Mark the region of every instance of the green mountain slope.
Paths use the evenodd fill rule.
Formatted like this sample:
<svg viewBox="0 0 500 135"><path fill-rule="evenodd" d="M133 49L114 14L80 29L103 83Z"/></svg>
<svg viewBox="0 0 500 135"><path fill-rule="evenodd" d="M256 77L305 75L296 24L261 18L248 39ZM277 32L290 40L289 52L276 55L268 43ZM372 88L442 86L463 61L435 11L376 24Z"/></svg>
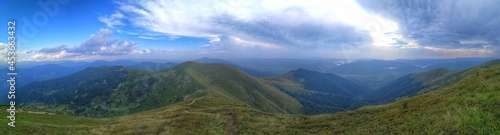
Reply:
<svg viewBox="0 0 500 135"><path fill-rule="evenodd" d="M357 107L357 103L360 97L369 92L368 88L365 87L353 82L331 73L323 73L301 69L291 71L281 76L282 77L264 79L269 83L274 85L283 91L296 98L304 105L305 113L309 114L330 113L342 111Z"/></svg>
<svg viewBox="0 0 500 135"><path fill-rule="evenodd" d="M241 103L245 105L265 111L270 112L303 113L303 107L297 100L272 86L265 83L249 75L244 72L233 67L222 64L202 64L194 62L188 62L180 66L173 68L175 69L184 71L188 73L198 82L204 86L213 93L218 94L232 102Z"/></svg>
<svg viewBox="0 0 500 135"><path fill-rule="evenodd" d="M455 82L433 91L384 105L364 107L356 110L332 114L314 115L299 115L268 113L256 110L237 103L226 100L220 100L220 94L209 97L204 97L189 99L169 106L125 116L110 118L98 119L30 112L26 110L15 113L19 116L17 128L10 128L6 125L0 126L0 130L7 134L500 134L500 93L500 60L486 63L463 72ZM5 124L8 119L0 119Z"/></svg>
<svg viewBox="0 0 500 135"><path fill-rule="evenodd" d="M208 96L216 96L222 98L219 100L226 100L237 103L268 112L293 113L302 113L302 106L298 101L275 88L269 85L263 83L243 72L231 67L220 64L201 64L193 62L187 62L171 69L159 71L146 71L124 68L126 67L101 67L89 68L69 76L57 79L33 83L19 89L24 89L19 94L18 103L27 107L48 110L59 113L65 113L95 117L103 117L123 115L161 107L174 103L193 98Z"/></svg>
<svg viewBox="0 0 500 135"><path fill-rule="evenodd" d="M387 85L381 88L371 92L364 97L364 100L367 102L379 104L392 102L399 98L405 97L409 97L414 96L419 94L437 89L450 84L454 82L458 79L463 75L464 71L450 71L446 69L442 68L431 70L426 72L418 73L414 73L401 77Z"/></svg>

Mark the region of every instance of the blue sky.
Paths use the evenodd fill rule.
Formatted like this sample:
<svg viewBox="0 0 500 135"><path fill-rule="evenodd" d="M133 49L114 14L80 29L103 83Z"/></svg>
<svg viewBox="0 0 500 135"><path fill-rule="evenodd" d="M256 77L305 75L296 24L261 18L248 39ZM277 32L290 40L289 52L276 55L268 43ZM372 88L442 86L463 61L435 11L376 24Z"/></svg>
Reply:
<svg viewBox="0 0 500 135"><path fill-rule="evenodd" d="M175 59L189 59L203 57L238 58L248 58L252 57L271 58L279 57L290 58L318 57L354 59L359 58L390 59L410 58L499 57L500 29L500 9L495 6L500 4L498 0L471 1L463 0L443 0L439 1L425 0L416 1L404 0L337 0L329 1L325 0L309 1L262 0L250 1L237 0L229 1L198 1L184 0L180 1L148 0L129 1L125 0L115 0L111 1L99 0L8 0L0 2L2 6L0 14L3 23L14 19L17 23L18 51L20 60L30 61L65 60L117 59L140 58ZM0 45L1 53L5 53L7 30L0 28Z"/></svg>

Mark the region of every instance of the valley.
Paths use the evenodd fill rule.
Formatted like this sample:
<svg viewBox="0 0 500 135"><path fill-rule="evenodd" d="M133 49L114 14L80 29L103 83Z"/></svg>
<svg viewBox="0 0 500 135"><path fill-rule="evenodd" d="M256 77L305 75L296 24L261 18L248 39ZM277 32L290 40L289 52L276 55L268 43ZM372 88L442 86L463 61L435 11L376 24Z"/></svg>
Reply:
<svg viewBox="0 0 500 135"><path fill-rule="evenodd" d="M331 73L324 73L302 69L297 69L276 77L254 77L237 68L222 64L204 64L196 62L186 62L173 67L159 70L141 70L118 66L107 66L91 67L64 77L34 83L21 87L24 91L20 92L17 101L21 105L17 113L16 128L7 130L11 134L26 134L30 133L47 134L219 134L369 134L373 133L388 134L446 134L450 133L463 134L493 134L500 133L499 119L500 83L500 60L493 60L465 70L451 70L440 68L424 72L408 74L377 90L372 90L360 84ZM8 126L1 126L3 131ZM9 106L2 106L3 110ZM6 123L8 119L1 119Z"/></svg>

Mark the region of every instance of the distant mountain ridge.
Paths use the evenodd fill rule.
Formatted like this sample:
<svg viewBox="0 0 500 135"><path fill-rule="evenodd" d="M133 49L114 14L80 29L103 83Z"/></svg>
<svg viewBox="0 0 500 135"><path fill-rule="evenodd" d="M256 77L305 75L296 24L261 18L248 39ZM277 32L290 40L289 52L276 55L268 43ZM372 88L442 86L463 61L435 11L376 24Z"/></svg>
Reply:
<svg viewBox="0 0 500 135"><path fill-rule="evenodd" d="M170 62L164 63L158 63L146 61L135 65L128 66L129 68L138 69L146 70L151 71L156 71L170 68L175 66L178 65L178 64Z"/></svg>
<svg viewBox="0 0 500 135"><path fill-rule="evenodd" d="M137 112L178 102L199 94L176 93L157 93L170 96L166 99L144 94L149 92L144 90L160 91L169 89L173 86L185 86L180 82L187 81L193 85L187 93L193 92L194 87L205 87L212 86L220 90L226 90L232 85L227 83L232 82L236 85L243 85L230 80L217 82L228 86L214 86L210 83L200 84L205 80L218 79L205 76L214 74L205 70L215 71L219 74L225 74L222 69L230 71L235 75L246 74L254 74L244 68L233 65L236 69L241 69L244 73L224 65L220 69L207 67L188 71L206 74L202 76L192 77L198 74L185 74L186 70L171 67L174 63L167 63L162 67L161 63L144 62L134 65L130 65L131 68L121 67L126 73L119 73L104 69L97 71L102 67L85 69L86 74L82 74L63 79L59 78L66 75L53 74L47 70L41 70L46 66L58 73L71 74L77 71L71 68L55 65L44 65L35 67L41 71L34 70L34 75L39 74L46 80L58 77L59 81L43 81L34 83L28 87L31 91L32 96L47 95L47 99L39 99L43 101L61 100L57 102L46 102L41 106L32 100L26 100L25 104L30 104L34 107L52 108L56 111L73 110L72 113L85 115L97 112L95 117L120 115ZM416 73L404 76L384 87L371 92L366 86L334 74L298 69L270 79L262 78L256 80L246 78L246 83L256 83L259 89L263 89L275 91L275 86L295 99L286 98L281 94L273 93L282 96L284 100L298 100L305 110L287 108L273 103L281 101L272 101L265 107L252 103L246 103L249 99L239 100L240 103L267 111L286 112L291 113L304 112L308 114L328 113L341 111L358 107L369 104L377 104L391 102L402 97L412 96L433 90L452 83L455 78L459 78L460 74L444 69L439 69L423 73ZM86 89L107 89L99 92L88 91L92 93L105 92L109 89L116 89L120 88L127 92L112 93L113 98L109 99L102 97L94 97L70 95L63 96L55 94L70 88L76 91L72 94L80 94L77 86L58 84L68 82L75 84L75 80L88 83ZM57 103L69 101L68 97L72 97L71 102L90 103L100 101L117 108L112 111L107 110L108 106L100 107L95 105L83 107L62 107ZM98 61L86 66L99 65L132 64L137 62L123 60L114 62ZM126 79L119 83L110 84L110 80L118 74L127 74ZM222 63L231 64L231 62L220 59L204 58L199 60L208 63ZM145 69L149 66L157 66L164 70L158 72L137 70L130 68ZM183 76L153 75L164 72L183 73ZM248 89L256 86L244 84L245 87L235 87L231 89ZM139 102L147 102L152 105L146 107L138 105ZM97 74L102 78L98 79L94 77L84 78L92 74ZM135 102L133 105L125 105L125 99ZM230 75L223 75L224 79L235 78ZM126 84L129 88L113 87L117 85L124 86ZM192 82L197 78L206 78L196 82ZM238 93L228 92L228 95L237 95ZM102 72L109 72L114 74L98 74ZM231 96L224 97L231 97L231 101L238 99ZM263 100L273 99L264 96ZM158 86L163 83L170 86ZM268 84L261 84L262 79ZM42 76L45 72L50 76ZM375 63L379 61L367 60ZM95 69L89 73L88 69ZM172 80L179 80L175 82L165 80ZM162 103L155 103L154 99ZM256 98L250 93L252 99ZM50 85L42 85L46 82ZM219 64L207 64L211 65L221 65ZM104 79L109 81L104 83ZM367 94L371 96L362 96Z"/></svg>
<svg viewBox="0 0 500 135"><path fill-rule="evenodd" d="M298 99L304 106L306 115L307 114L332 113L354 108L358 107L356 104L361 97L369 92L369 89L361 85L331 73L323 73L301 69L297 70L291 71L279 77L265 79L269 83L274 85L283 91Z"/></svg>
<svg viewBox="0 0 500 135"><path fill-rule="evenodd" d="M232 67L220 64L202 64L194 62L186 62L168 70L157 71L155 72L131 69L121 66L113 66L91 67L71 75L56 79L38 82L22 87L23 91L19 91L19 97L16 102L26 107L50 110L53 112L66 113L77 115L83 115L93 117L106 117L123 115L161 107L188 99L200 97L217 97L221 100L245 105L262 111L288 113L303 113L302 106L297 100L269 85L265 84L243 72Z"/></svg>
<svg viewBox="0 0 500 135"><path fill-rule="evenodd" d="M333 114L311 115L293 115L262 112L246 105L237 104L238 100L229 100L220 94L209 94L210 96L189 99L165 107L130 115L102 119L68 116L64 115L41 113L33 113L29 108L21 108L28 111L18 111L15 116L20 116L20 127L12 128L5 126L0 128L5 129L6 134L123 134L496 134L500 132L500 117L498 117L500 97L499 93L500 83L500 60L493 60L462 71L449 71L445 69L437 69L429 72L415 73L410 75L413 79L423 81L427 84L441 82L450 75L456 75L451 83L445 83L434 90L422 93L412 97L398 99L394 102L382 105L368 106L353 110ZM226 75L210 71L224 65L214 64L209 67L202 66L198 67L196 63L179 68L190 72L185 73L200 75L211 72L210 79L215 76L237 75L232 72ZM219 88L234 82L229 82L214 87ZM231 80L211 80L207 82L217 81L222 82ZM207 71L201 71L197 68L211 69ZM5 110L9 106L0 106ZM233 98L237 97L227 96Z"/></svg>
<svg viewBox="0 0 500 135"><path fill-rule="evenodd" d="M453 72L443 68L439 68L437 69L420 73L414 73L401 77L387 85L368 94L370 96L366 96L365 99L370 102L379 104L382 103L386 103L395 101L398 98L404 97L415 96L424 89L427 88L433 87L433 85L437 85L437 81L447 80L448 81L453 81L453 75L460 72Z"/></svg>
<svg viewBox="0 0 500 135"><path fill-rule="evenodd" d="M455 59L434 59L396 60L360 60L338 66L328 71L339 75L356 82L364 85L374 90L379 89L384 86L394 81L399 78L411 73L423 72L439 68L444 68L450 70L462 70L470 68L478 65L492 59L493 58L459 58Z"/></svg>
<svg viewBox="0 0 500 135"><path fill-rule="evenodd" d="M253 76L261 77L265 77L278 76L278 74L266 71L258 71L244 67L237 65L229 61L223 59L215 58L211 58L203 57L203 58L192 60L200 63L211 64L209 63L218 64L224 64L232 66L237 68Z"/></svg>

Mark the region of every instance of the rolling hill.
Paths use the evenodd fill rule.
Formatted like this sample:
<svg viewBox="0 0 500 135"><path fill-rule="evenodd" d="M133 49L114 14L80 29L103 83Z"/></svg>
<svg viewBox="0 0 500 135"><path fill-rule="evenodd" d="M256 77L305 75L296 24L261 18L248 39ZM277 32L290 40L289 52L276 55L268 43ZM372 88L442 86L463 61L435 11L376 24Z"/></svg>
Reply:
<svg viewBox="0 0 500 135"><path fill-rule="evenodd" d="M429 91L450 83L457 79L457 76L461 74L461 71L451 71L443 68L440 68L429 71L420 73L414 73L401 77L387 85L372 92L363 98L369 102L378 104L392 102L399 98L405 97L414 96L422 92Z"/></svg>
<svg viewBox="0 0 500 135"><path fill-rule="evenodd" d="M23 86L35 81L40 81L52 79L61 77L77 72L75 69L67 67L54 64L47 64L45 65L40 65L29 68L21 68L17 69L18 75L19 80L17 81L18 85L19 86ZM3 71L7 72L7 68L2 70Z"/></svg>
<svg viewBox="0 0 500 135"><path fill-rule="evenodd" d="M17 87L21 87L29 84L33 82L40 81L48 80L65 76L69 75L78 71L74 69L67 67L54 64L46 64L44 65L38 65L33 67L27 68L19 68L15 70L18 74L16 78L16 85ZM0 92L0 96L2 97L6 97L7 95L8 89L1 89ZM3 88L8 88L9 83L2 83L0 86ZM7 73L8 69L6 68L0 70L4 73ZM4 101L0 101L0 102L5 103L7 103Z"/></svg>
<svg viewBox="0 0 500 135"><path fill-rule="evenodd" d="M358 106L356 104L361 97L369 92L369 89L363 86L331 73L323 73L301 69L291 71L279 77L264 79L269 83L274 85L278 88L299 100L304 105L305 113L308 114L332 113L354 108Z"/></svg>
<svg viewBox="0 0 500 135"><path fill-rule="evenodd" d="M327 72L340 65L347 63L347 60L342 59L320 58L293 59L289 58L250 58L246 59L235 59L231 60L231 62L241 66L260 71L268 71L274 73L284 74L292 70L301 69L323 72Z"/></svg>
<svg viewBox="0 0 500 135"><path fill-rule="evenodd" d="M100 119L61 115L39 112L34 112L28 108L18 112L18 128L9 128L5 125L0 127L7 134L151 134L500 134L500 116L499 112L500 92L500 60L488 62L465 71L453 82L438 89L409 98L404 98L389 104L365 107L355 110L332 114L312 115L297 115L270 113L264 112L233 102L226 102L221 106L222 101L217 98L193 98L164 107L152 110L119 117ZM5 124L8 119L1 119ZM7 109L4 105L1 109Z"/></svg>
<svg viewBox="0 0 500 135"><path fill-rule="evenodd" d="M359 60L353 62L341 65L330 70L329 72L337 74L345 78L366 86L372 90L378 89L386 85L400 77L410 73L416 72L420 70L420 68L414 65L407 63L398 61L384 60Z"/></svg>
<svg viewBox="0 0 500 135"><path fill-rule="evenodd" d="M91 117L103 117L124 115L143 111L161 107L182 101L194 98L203 97L207 98L214 97L221 101L235 103L267 112L286 113L303 113L302 106L297 100L273 87L260 81L253 77L235 68L220 64L202 64L194 62L186 62L173 68L159 71L147 71L131 69L125 67L119 66L110 67L106 66L100 67L91 67L84 70L68 76L51 80L36 82L26 86L22 87L23 91L19 91L18 98L16 102L26 107L47 110L58 113L88 116Z"/></svg>
<svg viewBox="0 0 500 135"><path fill-rule="evenodd" d="M425 59L403 60L359 60L348 63L335 67L327 72L335 73L343 77L353 81L364 85L368 87L372 90L376 90L388 85L392 82L399 78L412 73L420 72L424 72L440 68L451 70L464 70L476 66L489 60L492 58L458 58L456 59Z"/></svg>

